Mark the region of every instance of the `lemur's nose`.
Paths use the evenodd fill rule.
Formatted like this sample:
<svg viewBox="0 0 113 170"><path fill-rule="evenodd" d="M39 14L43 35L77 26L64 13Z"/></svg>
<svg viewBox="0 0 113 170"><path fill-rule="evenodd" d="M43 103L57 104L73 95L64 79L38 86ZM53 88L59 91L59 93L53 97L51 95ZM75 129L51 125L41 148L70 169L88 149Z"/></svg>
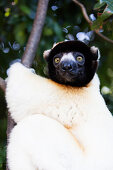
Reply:
<svg viewBox="0 0 113 170"><path fill-rule="evenodd" d="M68 61L64 61L61 63L61 67L63 71L71 71L73 68L73 62Z"/></svg>

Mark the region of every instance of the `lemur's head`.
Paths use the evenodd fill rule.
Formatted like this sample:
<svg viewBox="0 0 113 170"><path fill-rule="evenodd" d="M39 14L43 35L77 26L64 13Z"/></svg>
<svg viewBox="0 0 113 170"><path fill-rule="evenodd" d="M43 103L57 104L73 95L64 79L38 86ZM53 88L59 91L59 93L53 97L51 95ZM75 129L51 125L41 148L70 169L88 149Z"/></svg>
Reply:
<svg viewBox="0 0 113 170"><path fill-rule="evenodd" d="M65 42L61 42L53 46L53 48L44 52L44 57L46 60L48 64L48 73L50 78L54 81L58 83L63 84L79 87L82 87L86 85L92 80L97 68L99 56L98 48L94 47L89 47L84 43L80 41L63 41Z"/></svg>

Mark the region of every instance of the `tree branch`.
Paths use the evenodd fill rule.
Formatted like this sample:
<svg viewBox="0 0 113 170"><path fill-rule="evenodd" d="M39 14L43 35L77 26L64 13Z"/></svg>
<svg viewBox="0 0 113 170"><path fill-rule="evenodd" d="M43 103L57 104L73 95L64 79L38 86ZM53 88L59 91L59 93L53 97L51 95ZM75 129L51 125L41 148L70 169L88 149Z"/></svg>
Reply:
<svg viewBox="0 0 113 170"><path fill-rule="evenodd" d="M87 13L85 6L77 0L73 0L74 3L75 1L75 5L76 4L80 7L82 12L85 19L88 23L90 26L90 28L93 23L90 19ZM93 30L95 33L103 39L107 41L108 42L113 44L113 40L110 39L99 32L99 30Z"/></svg>
<svg viewBox="0 0 113 170"><path fill-rule="evenodd" d="M0 88L5 92L6 85L5 80L3 80L0 76Z"/></svg>
<svg viewBox="0 0 113 170"><path fill-rule="evenodd" d="M22 58L22 62L25 66L30 67L31 67L32 64L35 56L36 52L40 39L42 31L44 24L45 19L48 5L49 0L39 0L38 5L38 6L35 18L32 29L30 36L28 40L28 41L25 52L24 53Z"/></svg>

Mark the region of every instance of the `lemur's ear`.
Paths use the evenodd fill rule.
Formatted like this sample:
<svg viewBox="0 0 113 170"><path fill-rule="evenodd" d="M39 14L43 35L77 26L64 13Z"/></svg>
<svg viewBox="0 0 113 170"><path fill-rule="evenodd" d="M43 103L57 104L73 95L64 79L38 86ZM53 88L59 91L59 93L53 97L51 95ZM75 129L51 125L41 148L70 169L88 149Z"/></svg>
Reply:
<svg viewBox="0 0 113 170"><path fill-rule="evenodd" d="M51 51L57 44L58 43L54 43L52 48L48 50L44 51L43 56L46 61L47 59L48 58Z"/></svg>
<svg viewBox="0 0 113 170"><path fill-rule="evenodd" d="M43 56L46 61L47 59L48 58L51 51L51 49L44 51Z"/></svg>
<svg viewBox="0 0 113 170"><path fill-rule="evenodd" d="M94 46L93 45L90 49L92 53L95 53L93 54L97 55L97 60L101 59L100 58L100 52L98 48Z"/></svg>
<svg viewBox="0 0 113 170"><path fill-rule="evenodd" d="M52 48L53 48L59 43L54 43Z"/></svg>

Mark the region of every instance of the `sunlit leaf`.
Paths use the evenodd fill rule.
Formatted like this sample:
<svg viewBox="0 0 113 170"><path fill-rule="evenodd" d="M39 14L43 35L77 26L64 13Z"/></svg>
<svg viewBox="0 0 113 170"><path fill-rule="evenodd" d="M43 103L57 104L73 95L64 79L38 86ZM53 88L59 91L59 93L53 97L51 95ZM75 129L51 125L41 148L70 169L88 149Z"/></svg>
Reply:
<svg viewBox="0 0 113 170"><path fill-rule="evenodd" d="M104 10L111 12L113 15L113 0L100 0L100 3L104 3L103 2L107 3L107 8Z"/></svg>
<svg viewBox="0 0 113 170"><path fill-rule="evenodd" d="M53 30L50 28L45 27L44 30L44 34L45 36L49 36L53 35Z"/></svg>
<svg viewBox="0 0 113 170"><path fill-rule="evenodd" d="M94 9L95 10L102 8L105 8L107 4L105 2L101 3L99 2L95 4Z"/></svg>
<svg viewBox="0 0 113 170"><path fill-rule="evenodd" d="M93 22L92 27L91 25L92 30L99 29L101 29L104 21L112 15L113 14L106 11L100 16L98 16L97 20Z"/></svg>
<svg viewBox="0 0 113 170"><path fill-rule="evenodd" d="M10 15L11 11L11 9L10 8L6 8L5 11L5 15L4 13L5 17L8 17Z"/></svg>
<svg viewBox="0 0 113 170"><path fill-rule="evenodd" d="M18 2L18 0L14 0L15 4L19 3Z"/></svg>
<svg viewBox="0 0 113 170"><path fill-rule="evenodd" d="M22 46L24 44L26 39L25 28L25 24L23 23L18 25L15 27L15 28L14 32L17 43L18 41Z"/></svg>

